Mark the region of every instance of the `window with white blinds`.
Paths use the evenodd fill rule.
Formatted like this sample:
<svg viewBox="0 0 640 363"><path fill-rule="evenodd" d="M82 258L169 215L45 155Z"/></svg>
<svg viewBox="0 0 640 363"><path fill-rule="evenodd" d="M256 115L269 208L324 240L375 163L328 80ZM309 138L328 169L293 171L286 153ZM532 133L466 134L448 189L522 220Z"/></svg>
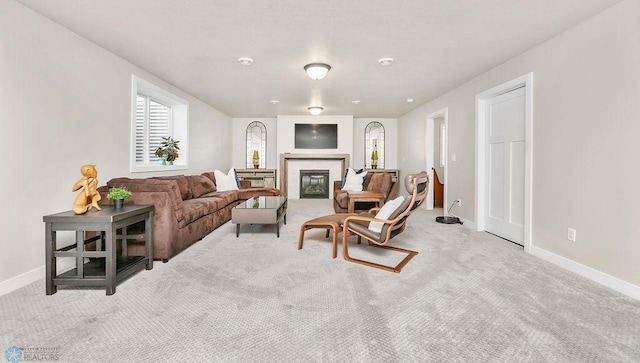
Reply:
<svg viewBox="0 0 640 363"><path fill-rule="evenodd" d="M163 104L145 95L138 94L136 97L135 136L135 160L136 164L147 165L151 163L156 163L162 161L155 154L156 149L161 145L162 137L170 136L172 110L171 106Z"/></svg>
<svg viewBox="0 0 640 363"><path fill-rule="evenodd" d="M132 76L132 101L133 105L132 118L131 172L141 172L188 169L188 102L174 95L167 91L135 76ZM161 144L162 138L168 136L180 142L179 157L170 165L162 165L162 159L156 156L155 152Z"/></svg>

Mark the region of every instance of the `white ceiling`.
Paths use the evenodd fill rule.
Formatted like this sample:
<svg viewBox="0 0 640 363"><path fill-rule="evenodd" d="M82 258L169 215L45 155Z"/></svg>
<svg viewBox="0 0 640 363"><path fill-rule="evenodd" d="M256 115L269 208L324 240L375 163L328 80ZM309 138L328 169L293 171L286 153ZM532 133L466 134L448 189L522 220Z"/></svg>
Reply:
<svg viewBox="0 0 640 363"><path fill-rule="evenodd" d="M476 76L508 60L614 4L620 0L295 0L15 0L193 95L232 117L274 117L280 114L307 114L307 107L315 104L324 107L323 115L352 115L356 117L398 117ZM314 62L325 62L333 67L325 79L313 82L303 71L303 65ZM377 62L380 57L392 57L396 61L389 67L381 67ZM242 66L236 61L240 57L254 58L252 66ZM281 101L278 105L270 104L273 99ZM352 100L360 100L361 104L353 105Z"/></svg>

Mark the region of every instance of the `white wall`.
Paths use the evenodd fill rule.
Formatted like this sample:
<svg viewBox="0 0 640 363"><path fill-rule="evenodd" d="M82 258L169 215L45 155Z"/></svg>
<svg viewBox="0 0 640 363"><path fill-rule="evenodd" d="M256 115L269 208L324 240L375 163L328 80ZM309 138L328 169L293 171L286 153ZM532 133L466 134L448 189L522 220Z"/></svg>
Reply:
<svg viewBox="0 0 640 363"><path fill-rule="evenodd" d="M196 174L215 168L229 168L231 163L231 118L105 50L33 12L13 1L0 0L0 11L0 120L4 138L4 150L2 187L0 229L0 295L44 276L44 232L43 215L70 210L76 194L70 189L81 176L80 167L84 164L96 164L101 186L110 179L119 176L142 177L159 173L129 174L131 99L131 75L135 74L189 101L190 167L184 174Z"/></svg>
<svg viewBox="0 0 640 363"><path fill-rule="evenodd" d="M419 170L425 166L425 146L421 141L425 133L426 115L448 106L449 112L449 144L448 199L463 199L463 205L456 213L464 218L474 222L475 119L475 96L481 92L530 72L534 73L533 90L533 187L532 243L536 254L597 280L626 293L640 298L640 216L640 167L640 154L636 149L640 132L640 15L640 0L626 0L617 5L405 115L399 119L399 139L409 141L399 144L400 168L404 171ZM566 239L568 226L577 229L577 242L570 242ZM454 163L450 157L453 152L458 155Z"/></svg>

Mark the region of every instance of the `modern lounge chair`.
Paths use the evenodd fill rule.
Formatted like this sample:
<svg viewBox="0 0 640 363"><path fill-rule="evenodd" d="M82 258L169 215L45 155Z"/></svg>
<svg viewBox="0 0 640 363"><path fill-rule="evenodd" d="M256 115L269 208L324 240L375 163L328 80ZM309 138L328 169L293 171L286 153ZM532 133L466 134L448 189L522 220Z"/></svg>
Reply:
<svg viewBox="0 0 640 363"><path fill-rule="evenodd" d="M380 208L374 208L365 213L349 216L343 220L343 257L348 261L364 265L398 273L418 252L387 245L391 239L404 231L407 219L412 212L424 203L428 191L429 179L427 173L423 171L417 174L409 175L405 178L405 188L410 195L403 200L399 206L392 211L388 218L384 219L375 218L380 211ZM395 266L389 266L351 257L348 252L348 237L352 235L357 235L359 244L362 238L366 239L371 247L379 248L404 253L407 255L400 263ZM371 229L370 222L382 222L382 227L379 233Z"/></svg>

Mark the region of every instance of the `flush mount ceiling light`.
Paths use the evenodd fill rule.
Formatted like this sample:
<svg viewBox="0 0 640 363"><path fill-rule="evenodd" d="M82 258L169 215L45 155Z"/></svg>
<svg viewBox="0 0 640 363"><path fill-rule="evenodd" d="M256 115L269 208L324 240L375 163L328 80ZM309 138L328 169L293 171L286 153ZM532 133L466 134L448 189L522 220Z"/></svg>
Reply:
<svg viewBox="0 0 640 363"><path fill-rule="evenodd" d="M328 72L331 68L331 66L327 64L321 63L312 63L304 66L304 69L307 73L310 78L315 80L319 80L325 77Z"/></svg>
<svg viewBox="0 0 640 363"><path fill-rule="evenodd" d="M391 65L393 62L394 61L393 58L385 57L387 58L380 58L378 61L379 64L386 67L387 66Z"/></svg>
<svg viewBox="0 0 640 363"><path fill-rule="evenodd" d="M252 64L254 60L248 57L240 57L239 59L238 57L238 61L241 65L245 66L248 66Z"/></svg>
<svg viewBox="0 0 640 363"><path fill-rule="evenodd" d="M362 102L359 100L354 100L353 99L352 104L357 105L358 105Z"/></svg>
<svg viewBox="0 0 640 363"><path fill-rule="evenodd" d="M308 109L311 115L318 115L323 111L323 107L315 106L311 106L313 107L308 107Z"/></svg>
<svg viewBox="0 0 640 363"><path fill-rule="evenodd" d="M271 100L270 103L274 105L280 104L279 103L279 101L277 100Z"/></svg>

